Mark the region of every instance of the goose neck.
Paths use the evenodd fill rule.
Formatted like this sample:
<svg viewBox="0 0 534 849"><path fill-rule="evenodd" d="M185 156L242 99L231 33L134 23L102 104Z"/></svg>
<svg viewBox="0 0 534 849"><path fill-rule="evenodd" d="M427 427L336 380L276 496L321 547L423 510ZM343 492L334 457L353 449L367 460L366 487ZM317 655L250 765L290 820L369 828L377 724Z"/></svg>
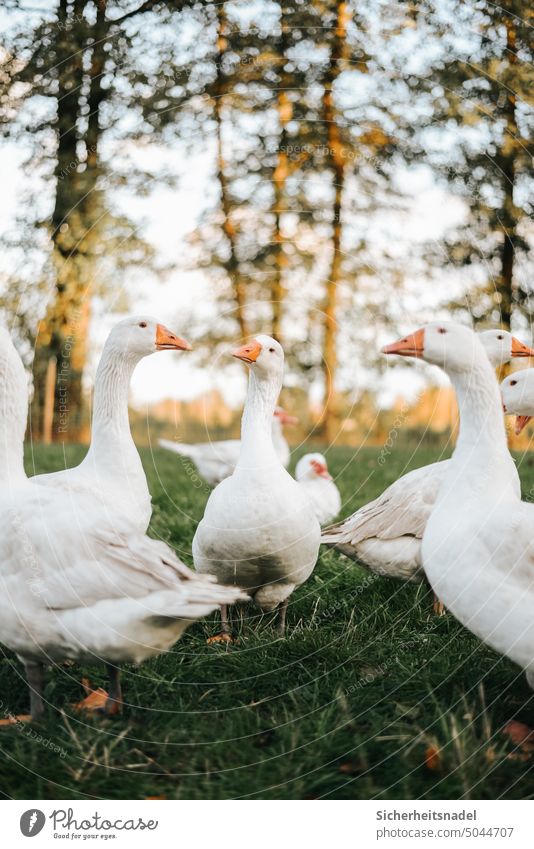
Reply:
<svg viewBox="0 0 534 849"><path fill-rule="evenodd" d="M276 460L272 434L274 409L281 389L282 377L273 375L261 376L251 369L249 378L248 389L242 421L241 446L239 465L247 464L248 468L253 460L256 466L259 459L267 459L271 462Z"/></svg>
<svg viewBox="0 0 534 849"><path fill-rule="evenodd" d="M92 429L92 438L90 452L94 453L104 446L109 451L110 442L119 439L123 449L126 442L131 439L128 410L128 402L130 381L134 370L140 358L132 353L118 352L105 347L96 373L93 404Z"/></svg>
<svg viewBox="0 0 534 849"><path fill-rule="evenodd" d="M460 416L459 433L453 459L463 464L468 456L470 465L475 471L490 468L497 470L500 466L509 470L511 459L508 449L499 388L496 378L489 361L481 357L468 372L450 372L450 377L456 392Z"/></svg>

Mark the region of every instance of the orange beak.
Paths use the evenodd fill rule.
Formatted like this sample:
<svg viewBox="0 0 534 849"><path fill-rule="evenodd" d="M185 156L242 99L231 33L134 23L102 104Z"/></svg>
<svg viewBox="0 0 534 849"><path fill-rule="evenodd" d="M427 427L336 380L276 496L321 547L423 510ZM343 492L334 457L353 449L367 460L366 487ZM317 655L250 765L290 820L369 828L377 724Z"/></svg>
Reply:
<svg viewBox="0 0 534 849"><path fill-rule="evenodd" d="M517 416L515 422L515 435L519 435L531 419L533 417L526 415Z"/></svg>
<svg viewBox="0 0 534 849"><path fill-rule="evenodd" d="M511 348L511 357L534 357L534 350L521 342L515 337L512 337Z"/></svg>
<svg viewBox="0 0 534 849"><path fill-rule="evenodd" d="M289 415L286 411L280 408L275 411L274 416L279 418L281 424L294 425L298 424L299 420L297 417Z"/></svg>
<svg viewBox="0 0 534 849"><path fill-rule="evenodd" d="M317 475L324 478L328 480L332 480L332 478L328 471L327 465L323 464L316 460L312 460L311 465Z"/></svg>
<svg viewBox="0 0 534 849"><path fill-rule="evenodd" d="M402 356L416 357L421 358L424 352L424 327L414 333L396 342L382 348L382 353L387 354L394 354Z"/></svg>
<svg viewBox="0 0 534 849"><path fill-rule="evenodd" d="M177 336L162 324L158 324L156 330L156 348L158 351L163 350L191 350L192 348L188 342L182 338Z"/></svg>
<svg viewBox="0 0 534 849"><path fill-rule="evenodd" d="M252 364L255 363L262 349L261 344L255 339L245 345L232 351L232 356L237 358L248 364Z"/></svg>

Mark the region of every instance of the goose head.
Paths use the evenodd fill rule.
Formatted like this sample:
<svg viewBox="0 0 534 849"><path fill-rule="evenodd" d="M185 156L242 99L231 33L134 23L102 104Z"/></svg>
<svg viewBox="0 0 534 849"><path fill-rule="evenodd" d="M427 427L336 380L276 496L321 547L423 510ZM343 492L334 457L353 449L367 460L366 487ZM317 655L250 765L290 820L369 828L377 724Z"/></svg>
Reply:
<svg viewBox="0 0 534 849"><path fill-rule="evenodd" d="M323 455L319 453L309 453L302 457L298 462L295 471L295 477L297 481L306 480L312 480L318 478L322 478L328 480L333 480L328 471L327 461Z"/></svg>
<svg viewBox="0 0 534 849"><path fill-rule="evenodd" d="M516 415L515 430L516 435L519 435L534 414L534 369L526 369L514 373L506 377L502 382L500 386L503 403L503 408L506 414Z"/></svg>
<svg viewBox="0 0 534 849"><path fill-rule="evenodd" d="M275 409L273 416L273 421L281 425L294 425L298 424L299 419L297 417L289 415L282 407L278 406Z"/></svg>
<svg viewBox="0 0 534 849"><path fill-rule="evenodd" d="M432 322L421 328L413 334L383 348L382 353L420 358L451 371L469 371L472 366L472 357L482 346L491 364L495 368L508 362L511 358L534 356L534 350L521 342L507 331L491 330L476 334L469 328L454 322Z"/></svg>
<svg viewBox="0 0 534 849"><path fill-rule="evenodd" d="M482 358L487 362L483 345L478 335L469 328L453 322L434 322L426 325L409 335L393 343L382 348L382 352L389 355L394 354L406 357L413 357L423 359L427 362L438 366L449 372L468 373L472 370L474 363Z"/></svg>
<svg viewBox="0 0 534 849"><path fill-rule="evenodd" d="M495 369L509 362L512 358L521 357L521 358L534 356L534 350L523 343L515 337L509 331L498 329L485 330L478 334L490 362Z"/></svg>
<svg viewBox="0 0 534 849"><path fill-rule="evenodd" d="M154 318L146 316L132 316L116 324L110 332L106 346L115 352L129 355L138 360L157 351L170 350L191 350L191 345L185 340L175 334Z"/></svg>
<svg viewBox="0 0 534 849"><path fill-rule="evenodd" d="M233 350L232 355L248 365L258 378L280 378L283 373L284 365L284 353L281 345L274 339L268 336L261 334L252 339L244 345Z"/></svg>

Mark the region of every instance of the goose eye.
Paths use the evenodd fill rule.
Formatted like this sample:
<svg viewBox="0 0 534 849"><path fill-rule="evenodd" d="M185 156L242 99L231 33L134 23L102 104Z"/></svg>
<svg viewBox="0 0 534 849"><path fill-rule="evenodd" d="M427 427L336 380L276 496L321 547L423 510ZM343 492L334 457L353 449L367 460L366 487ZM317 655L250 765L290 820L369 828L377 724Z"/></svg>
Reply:
<svg viewBox="0 0 534 849"><path fill-rule="evenodd" d="M497 338L499 340L503 340L504 336L503 338L503 335L498 335Z"/></svg>
<svg viewBox="0 0 534 849"><path fill-rule="evenodd" d="M510 386L515 386L517 384L517 380L514 380L510 381Z"/></svg>
<svg viewBox="0 0 534 849"><path fill-rule="evenodd" d="M269 352L275 352L275 349L271 347L270 349L269 347Z"/></svg>
<svg viewBox="0 0 534 849"><path fill-rule="evenodd" d="M444 334L448 331L444 328L440 327L439 329L438 327L438 333L443 334Z"/></svg>
<svg viewBox="0 0 534 849"><path fill-rule="evenodd" d="M143 321L139 323L139 327L142 328L146 328L148 323Z"/></svg>

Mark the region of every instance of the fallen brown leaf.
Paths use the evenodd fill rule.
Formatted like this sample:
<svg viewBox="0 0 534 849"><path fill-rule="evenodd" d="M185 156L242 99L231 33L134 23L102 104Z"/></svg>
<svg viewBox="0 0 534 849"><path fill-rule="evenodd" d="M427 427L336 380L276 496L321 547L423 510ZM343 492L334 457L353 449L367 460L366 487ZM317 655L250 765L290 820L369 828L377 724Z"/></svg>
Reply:
<svg viewBox="0 0 534 849"><path fill-rule="evenodd" d="M82 678L81 681L82 686L87 695L83 700L73 705L74 709L78 711L87 711L89 712L101 710L105 707L108 698L108 694L104 689L100 688L93 689L88 678Z"/></svg>
<svg viewBox="0 0 534 849"><path fill-rule="evenodd" d="M338 768L338 772L347 775L355 775L360 773L366 769L366 765L362 759L358 758L354 758L350 760L341 764Z"/></svg>
<svg viewBox="0 0 534 849"><path fill-rule="evenodd" d="M502 732L515 746L519 747L524 754L530 755L534 750L534 730L524 723L512 720L505 725Z"/></svg>
<svg viewBox="0 0 534 849"><path fill-rule="evenodd" d="M441 761L440 750L434 745L429 745L425 750L424 760L426 768L432 771L439 771L441 767Z"/></svg>

